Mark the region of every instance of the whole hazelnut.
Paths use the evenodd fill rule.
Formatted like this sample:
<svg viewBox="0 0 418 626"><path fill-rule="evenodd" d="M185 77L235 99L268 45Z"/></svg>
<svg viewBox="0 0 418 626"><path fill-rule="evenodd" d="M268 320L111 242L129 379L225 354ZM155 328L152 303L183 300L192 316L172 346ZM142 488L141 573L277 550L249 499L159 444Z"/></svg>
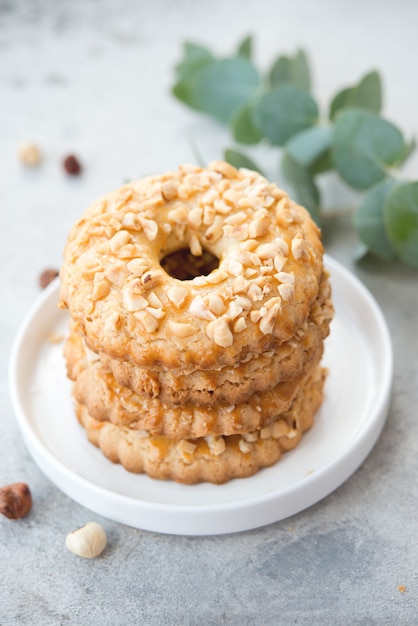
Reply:
<svg viewBox="0 0 418 626"><path fill-rule="evenodd" d="M106 533L102 526L95 522L90 522L82 527L68 534L66 538L66 545L69 551L78 556L85 558L94 558L100 555L107 545L107 538Z"/></svg>
<svg viewBox="0 0 418 626"><path fill-rule="evenodd" d="M59 274L58 270L50 268L51 269L46 269L40 274L39 279L39 284L42 289L45 289Z"/></svg>
<svg viewBox="0 0 418 626"><path fill-rule="evenodd" d="M34 167L38 165L41 161L42 157L41 151L37 145L32 143L27 142L21 145L18 150L17 154L19 159L23 165L30 167Z"/></svg>
<svg viewBox="0 0 418 626"><path fill-rule="evenodd" d="M22 482L18 482L0 488L0 513L9 519L17 520L22 518L30 512L32 505L32 498L30 490L27 484Z"/></svg>
<svg viewBox="0 0 418 626"><path fill-rule="evenodd" d="M72 155L69 155L64 159L63 164L64 170L70 175L76 175L80 174L82 168L80 163L76 156Z"/></svg>

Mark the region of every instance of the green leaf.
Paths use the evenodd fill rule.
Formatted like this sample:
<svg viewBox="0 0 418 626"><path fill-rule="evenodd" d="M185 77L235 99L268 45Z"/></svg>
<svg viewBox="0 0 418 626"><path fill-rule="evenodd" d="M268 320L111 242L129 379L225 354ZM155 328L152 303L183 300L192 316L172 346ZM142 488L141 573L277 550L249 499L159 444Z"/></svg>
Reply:
<svg viewBox="0 0 418 626"><path fill-rule="evenodd" d="M330 127L319 126L315 126L302 131L290 139L285 146L288 153L301 165L306 168L310 168L329 150L331 143L331 131Z"/></svg>
<svg viewBox="0 0 418 626"><path fill-rule="evenodd" d="M262 139L262 135L260 131L256 126L254 122L253 112L254 104L249 102L239 109L233 116L230 124L233 137L239 143L248 145L257 143Z"/></svg>
<svg viewBox="0 0 418 626"><path fill-rule="evenodd" d="M307 56L303 50L299 50L296 54L292 61L291 72L292 70L292 84L305 90L309 92L311 88L311 83L309 66Z"/></svg>
<svg viewBox="0 0 418 626"><path fill-rule="evenodd" d="M235 57L229 59L213 60L199 67L195 71L179 81L173 88L174 95L190 107L206 113L223 122L229 122L235 112L251 98L261 83L258 72L249 61L241 57Z"/></svg>
<svg viewBox="0 0 418 626"><path fill-rule="evenodd" d="M308 210L317 224L321 223L318 209L320 201L320 196L319 191L309 170L303 167L288 153L284 152L282 159L282 167L284 175L292 187L294 199Z"/></svg>
<svg viewBox="0 0 418 626"><path fill-rule="evenodd" d="M387 180L375 187L365 196L354 217L354 224L360 239L367 247L371 252L384 259L392 259L396 257L395 252L387 236L384 220L384 207L386 198L391 190L397 183L392 180Z"/></svg>
<svg viewBox="0 0 418 626"><path fill-rule="evenodd" d="M237 151L233 149L226 149L224 152L224 159L233 166L237 168L244 168L259 172L260 174L264 176L264 174L260 167L252 160L244 154Z"/></svg>
<svg viewBox="0 0 418 626"><path fill-rule="evenodd" d="M315 176L334 169L334 165L331 148L325 152L311 165L309 169L312 175Z"/></svg>
<svg viewBox="0 0 418 626"><path fill-rule="evenodd" d="M396 251L400 259L406 264L416 267L418 267L418 182L398 184L391 190L386 199L384 209L384 218L389 240Z"/></svg>
<svg viewBox="0 0 418 626"><path fill-rule="evenodd" d="M178 78L181 79L185 78L194 72L194 71L214 58L212 54L208 48L189 42L185 42L183 45L184 58L174 67Z"/></svg>
<svg viewBox="0 0 418 626"><path fill-rule="evenodd" d="M355 189L366 189L385 178L389 166L394 165L404 150L404 143L402 135L395 126L376 115L358 109L348 109L337 116L333 132L333 156L335 167L342 178Z"/></svg>
<svg viewBox="0 0 418 626"><path fill-rule="evenodd" d="M403 166L415 150L417 145L416 142L415 138L412 138L409 142L405 143L404 150L402 154L400 156L396 163L396 167L400 167Z"/></svg>
<svg viewBox="0 0 418 626"><path fill-rule="evenodd" d="M356 107L376 113L380 112L382 105L382 86L380 76L377 71L372 71L364 76L357 85L346 88L336 94L331 103L329 116L332 121L338 112L346 108Z"/></svg>
<svg viewBox="0 0 418 626"><path fill-rule="evenodd" d="M277 58L270 70L269 75L269 82L272 87L277 87L289 84L309 92L311 84L309 66L307 57L303 50L299 50L293 57L282 55Z"/></svg>
<svg viewBox="0 0 418 626"><path fill-rule="evenodd" d="M277 145L283 145L293 136L316 123L318 116L318 109L317 105L310 95L301 89L287 84L267 92L256 102L254 109L254 119L256 125L270 142Z"/></svg>
<svg viewBox="0 0 418 626"><path fill-rule="evenodd" d="M269 82L272 87L277 87L281 86L285 84L291 84L291 62L289 57L282 55L277 58L272 67L269 73Z"/></svg>
<svg viewBox="0 0 418 626"><path fill-rule="evenodd" d="M341 110L350 106L352 95L355 91L355 87L350 87L344 89L337 93L331 102L329 116L330 120L334 120L337 113Z"/></svg>
<svg viewBox="0 0 418 626"><path fill-rule="evenodd" d="M237 51L238 56L241 56L245 58L250 59L252 58L253 42L253 37L250 35L246 36L239 45Z"/></svg>

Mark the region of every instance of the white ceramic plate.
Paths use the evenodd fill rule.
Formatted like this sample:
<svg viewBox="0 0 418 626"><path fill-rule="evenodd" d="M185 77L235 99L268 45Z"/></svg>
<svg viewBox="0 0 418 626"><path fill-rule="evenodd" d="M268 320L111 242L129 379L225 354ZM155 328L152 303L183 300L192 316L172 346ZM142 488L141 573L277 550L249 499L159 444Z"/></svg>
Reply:
<svg viewBox="0 0 418 626"><path fill-rule="evenodd" d="M207 484L188 486L132 474L106 460L96 448L87 442L85 434L75 418L62 353L62 343L51 343L51 333L66 335L68 324L68 313L57 309L59 284L55 281L47 288L29 312L15 341L11 362L10 379L14 409L26 444L35 461L48 477L67 495L94 512L130 526L165 533L195 535L230 533L263 526L297 513L324 498L344 482L362 463L374 445L383 427L387 415L392 377L392 350L387 328L377 304L362 284L336 261L326 257L326 264L331 272L335 310L331 335L326 341L324 363L330 371L325 390L325 399L312 430L306 434L297 448L284 456L276 466L262 470L251 478L233 480L222 486Z"/></svg>

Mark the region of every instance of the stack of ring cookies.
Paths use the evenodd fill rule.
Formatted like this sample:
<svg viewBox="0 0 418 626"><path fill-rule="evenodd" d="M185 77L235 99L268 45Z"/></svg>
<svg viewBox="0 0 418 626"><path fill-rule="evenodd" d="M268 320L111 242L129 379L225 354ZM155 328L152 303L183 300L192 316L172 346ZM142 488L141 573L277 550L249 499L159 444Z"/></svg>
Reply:
<svg viewBox="0 0 418 626"><path fill-rule="evenodd" d="M328 275L324 267L320 232L306 210L291 200L286 193L257 173L216 160L206 168L184 165L177 171L132 182L93 203L74 226L67 241L61 273L60 307L70 309L71 325L64 349L68 375L72 382L76 414L89 439L111 461L120 463L129 471L190 484L205 481L222 484L232 478L245 477L277 462L283 453L295 447L312 424L322 400L325 372L320 363L333 312Z"/></svg>

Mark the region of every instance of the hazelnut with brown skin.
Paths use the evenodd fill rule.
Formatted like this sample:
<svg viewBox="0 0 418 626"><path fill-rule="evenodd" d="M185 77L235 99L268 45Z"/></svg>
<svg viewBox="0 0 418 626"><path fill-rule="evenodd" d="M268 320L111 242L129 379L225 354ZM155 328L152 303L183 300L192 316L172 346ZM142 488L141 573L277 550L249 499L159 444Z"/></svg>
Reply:
<svg viewBox="0 0 418 626"><path fill-rule="evenodd" d="M42 289L45 289L59 274L58 270L54 269L50 268L52 269L47 269L42 272L39 278L39 284Z"/></svg>
<svg viewBox="0 0 418 626"><path fill-rule="evenodd" d="M22 482L18 482L0 488L0 514L4 515L6 518L14 520L20 519L27 515L31 509L32 505L32 496L28 485Z"/></svg>

